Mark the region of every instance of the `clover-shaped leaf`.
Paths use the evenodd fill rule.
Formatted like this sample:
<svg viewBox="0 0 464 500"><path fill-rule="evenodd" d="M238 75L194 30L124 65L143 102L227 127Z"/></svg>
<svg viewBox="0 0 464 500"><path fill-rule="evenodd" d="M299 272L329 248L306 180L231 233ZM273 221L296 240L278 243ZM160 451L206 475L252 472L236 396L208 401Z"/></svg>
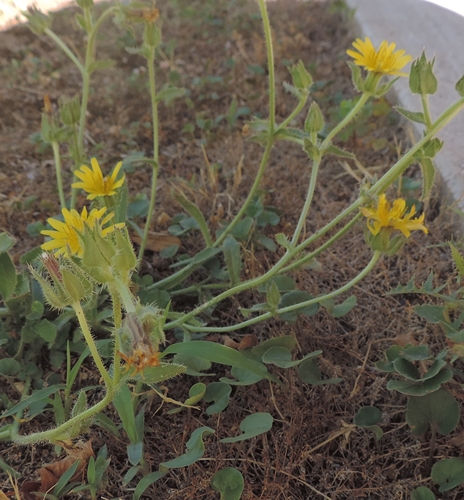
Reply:
<svg viewBox="0 0 464 500"><path fill-rule="evenodd" d="M439 491L444 492L449 490L464 483L464 460L460 458L448 458L438 462L433 466L431 476L434 483L439 485Z"/></svg>
<svg viewBox="0 0 464 500"><path fill-rule="evenodd" d="M232 467L228 467L218 471L213 477L211 481L211 484L214 490L219 491L221 495L220 500L240 500L244 487L244 480L242 474L236 469Z"/></svg>

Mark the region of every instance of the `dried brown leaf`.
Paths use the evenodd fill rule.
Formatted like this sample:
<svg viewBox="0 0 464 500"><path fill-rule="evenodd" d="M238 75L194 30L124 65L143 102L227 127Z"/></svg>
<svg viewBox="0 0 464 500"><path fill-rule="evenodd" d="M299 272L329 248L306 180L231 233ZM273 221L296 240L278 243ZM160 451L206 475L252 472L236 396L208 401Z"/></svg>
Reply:
<svg viewBox="0 0 464 500"><path fill-rule="evenodd" d="M169 234L163 233L149 232L146 247L147 250L150 250L155 252L159 252L164 249L171 246L176 245L181 246L181 240L177 237ZM131 234L131 238L133 242L140 246L142 240L139 236L135 234Z"/></svg>

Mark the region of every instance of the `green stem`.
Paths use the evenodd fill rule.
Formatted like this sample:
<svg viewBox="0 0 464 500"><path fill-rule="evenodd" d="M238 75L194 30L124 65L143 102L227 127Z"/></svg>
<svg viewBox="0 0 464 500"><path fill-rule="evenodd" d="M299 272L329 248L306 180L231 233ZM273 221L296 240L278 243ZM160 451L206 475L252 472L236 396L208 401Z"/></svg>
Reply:
<svg viewBox="0 0 464 500"><path fill-rule="evenodd" d="M421 94L421 101L423 109L423 112L425 120L426 130L429 130L432 124L430 112L428 99L428 95L426 94Z"/></svg>
<svg viewBox="0 0 464 500"><path fill-rule="evenodd" d="M152 111L153 137L153 154L154 162L152 174L152 179L149 205L146 222L138 256L139 267L140 267L147 242L149 230L154 212L156 197L156 193L159 169L159 141L158 118L158 103L156 93L155 68L154 64L155 58L155 47L150 45L147 60L149 79L149 86L151 99Z"/></svg>
<svg viewBox="0 0 464 500"><path fill-rule="evenodd" d="M75 55L65 44L58 35L56 35L51 29L47 28L43 31L63 50L63 51L73 62L78 68L82 74L85 72L85 68Z"/></svg>
<svg viewBox="0 0 464 500"><path fill-rule="evenodd" d="M258 171L252 186L246 199L239 211L231 222L230 222L222 233L214 243L213 247L218 247L227 236L238 223L247 210L249 205L253 199L259 186L269 160L270 153L274 143L273 137L269 136L261 161Z"/></svg>
<svg viewBox="0 0 464 500"><path fill-rule="evenodd" d="M77 317L83 334L91 354L98 369L104 381L106 387L108 392L113 386L113 382L103 363L91 333L83 310L80 302L76 302L71 305L75 312Z"/></svg>
<svg viewBox="0 0 464 500"><path fill-rule="evenodd" d="M336 233L328 240L316 250L312 252L284 267L280 269L279 274L284 274L295 269L299 268L308 262L315 258L320 254L326 249L333 245L338 239L349 231L359 220L363 215L359 212L356 216L340 230Z"/></svg>
<svg viewBox="0 0 464 500"><path fill-rule="evenodd" d="M58 142L53 141L52 144L51 142L54 158L56 175L58 192L60 201L61 209L66 208L66 203L63 189L63 185L61 167L61 158L59 146Z"/></svg>
<svg viewBox="0 0 464 500"><path fill-rule="evenodd" d="M104 398L100 402L79 414L57 427L53 429L24 436L20 436L12 433L11 440L17 443L23 445L47 441L53 441L54 439L58 439L63 436L63 433L77 424L87 419L89 419L102 410L113 400L114 394L114 387L107 387L107 391Z"/></svg>
<svg viewBox="0 0 464 500"><path fill-rule="evenodd" d="M113 384L118 384L121 376L120 357L121 346L120 343L120 336L118 332L122 327L122 306L120 297L116 290L113 289L113 287L109 287L110 293L112 299L113 313L114 326L115 330L114 339L114 347L113 368L114 372L113 377Z"/></svg>
<svg viewBox="0 0 464 500"><path fill-rule="evenodd" d="M282 123L277 126L276 131L277 132L281 130L286 128L291 122L302 110L306 104L308 96L306 94L305 98L301 99L300 100L297 106L293 111Z"/></svg>
<svg viewBox="0 0 464 500"><path fill-rule="evenodd" d="M273 135L275 126L275 79L274 60L272 39L270 22L267 11L265 0L258 0L262 18L267 51L268 68L269 88L269 132L271 136Z"/></svg>
<svg viewBox="0 0 464 500"><path fill-rule="evenodd" d="M314 194L319 168L321 161L321 157L319 154L313 161L311 176L305 203L301 212L297 226L295 229L293 237L291 241L291 245L293 248L296 244L306 221L307 216L309 211Z"/></svg>
<svg viewBox="0 0 464 500"><path fill-rule="evenodd" d="M368 92L364 92L361 96L356 104L352 109L339 124L332 129L326 137L321 145L321 149L329 145L334 137L355 117L365 104L372 95Z"/></svg>
<svg viewBox="0 0 464 500"><path fill-rule="evenodd" d="M135 313L136 309L135 310L134 299L129 289L122 280L117 277L113 277L113 281L111 284L111 290L117 291L116 293L112 292L116 298L117 295L121 300L124 308L127 313Z"/></svg>
<svg viewBox="0 0 464 500"><path fill-rule="evenodd" d="M365 277L373 268L381 256L381 251L375 251L371 259L367 265L358 275L345 285L334 291L324 295L299 303L257 316L249 320L226 327L196 327L188 325L183 325L183 328L193 332L229 332L244 328L273 317L274 316L283 314L301 309L328 299L334 298L350 289Z"/></svg>

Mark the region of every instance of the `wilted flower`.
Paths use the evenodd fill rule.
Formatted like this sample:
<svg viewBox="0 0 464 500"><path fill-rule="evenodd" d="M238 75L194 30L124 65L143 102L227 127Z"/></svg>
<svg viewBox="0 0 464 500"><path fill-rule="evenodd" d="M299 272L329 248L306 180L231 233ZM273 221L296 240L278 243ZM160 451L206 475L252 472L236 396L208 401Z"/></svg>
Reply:
<svg viewBox="0 0 464 500"><path fill-rule="evenodd" d="M62 209L62 213L64 218L64 222L50 217L47 222L56 230L44 230L40 233L51 237L51 240L44 243L41 247L44 250L53 250L55 256L64 255L64 256L75 255L82 257L83 253L83 249L78 235L84 233L86 225L89 229L97 228L100 230L103 238L109 233L113 232L115 228L125 226L122 224L111 225L103 228L114 216L112 212L103 217L106 211L106 206L98 210L93 208L89 215L85 206L80 214L75 210Z"/></svg>
<svg viewBox="0 0 464 500"><path fill-rule="evenodd" d="M80 188L90 194L86 197L90 200L92 200L99 196L112 196L116 194L118 188L119 188L123 185L125 178L124 174L118 181L117 178L123 162L119 162L115 167L111 175L103 177L102 171L96 158L92 158L91 163L92 169L85 165L81 166L80 169L75 171L74 174L82 181L71 184L73 188Z"/></svg>
<svg viewBox="0 0 464 500"><path fill-rule="evenodd" d="M346 50L347 54L353 58L356 65L364 67L368 71L379 74L404 76L408 75L399 71L412 59L411 55L405 55L405 50L399 50L395 52L396 44L391 42L389 45L387 41L382 41L377 51L370 40L367 36L364 42L359 38L352 44L358 52L351 50Z"/></svg>
<svg viewBox="0 0 464 500"><path fill-rule="evenodd" d="M367 226L369 230L373 235L377 235L383 227L392 230L400 230L406 238L410 236L410 232L414 230L421 230L426 234L429 232L423 223L425 218L424 212L419 218L412 218L416 213L416 209L414 205L406 215L406 201L400 198L395 200L392 207L387 200L385 194L380 194L378 201L377 209L367 208L365 207L360 209L363 215L367 217Z"/></svg>

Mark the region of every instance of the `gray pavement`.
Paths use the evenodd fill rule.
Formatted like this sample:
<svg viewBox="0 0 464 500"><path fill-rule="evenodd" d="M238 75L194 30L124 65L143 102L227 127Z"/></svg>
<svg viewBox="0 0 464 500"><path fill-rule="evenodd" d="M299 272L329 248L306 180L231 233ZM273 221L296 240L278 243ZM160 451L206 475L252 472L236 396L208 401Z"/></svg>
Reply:
<svg viewBox="0 0 464 500"><path fill-rule="evenodd" d="M431 3L420 0L345 0L350 7L356 9L355 18L362 36L368 36L376 47L383 40L397 43L397 49L404 49L416 59L425 47L427 58L436 57L435 70L439 83L437 94L429 96L432 120L460 97L454 87L456 83L464 74L464 17ZM444 149L436 156L436 164L447 190L458 204L460 209L464 211L464 110L439 134L439 138L445 141ZM413 111L421 111L420 98L409 91L407 78L402 78L395 85L396 98L401 106ZM416 131L417 138L422 135L422 127L417 124Z"/></svg>

